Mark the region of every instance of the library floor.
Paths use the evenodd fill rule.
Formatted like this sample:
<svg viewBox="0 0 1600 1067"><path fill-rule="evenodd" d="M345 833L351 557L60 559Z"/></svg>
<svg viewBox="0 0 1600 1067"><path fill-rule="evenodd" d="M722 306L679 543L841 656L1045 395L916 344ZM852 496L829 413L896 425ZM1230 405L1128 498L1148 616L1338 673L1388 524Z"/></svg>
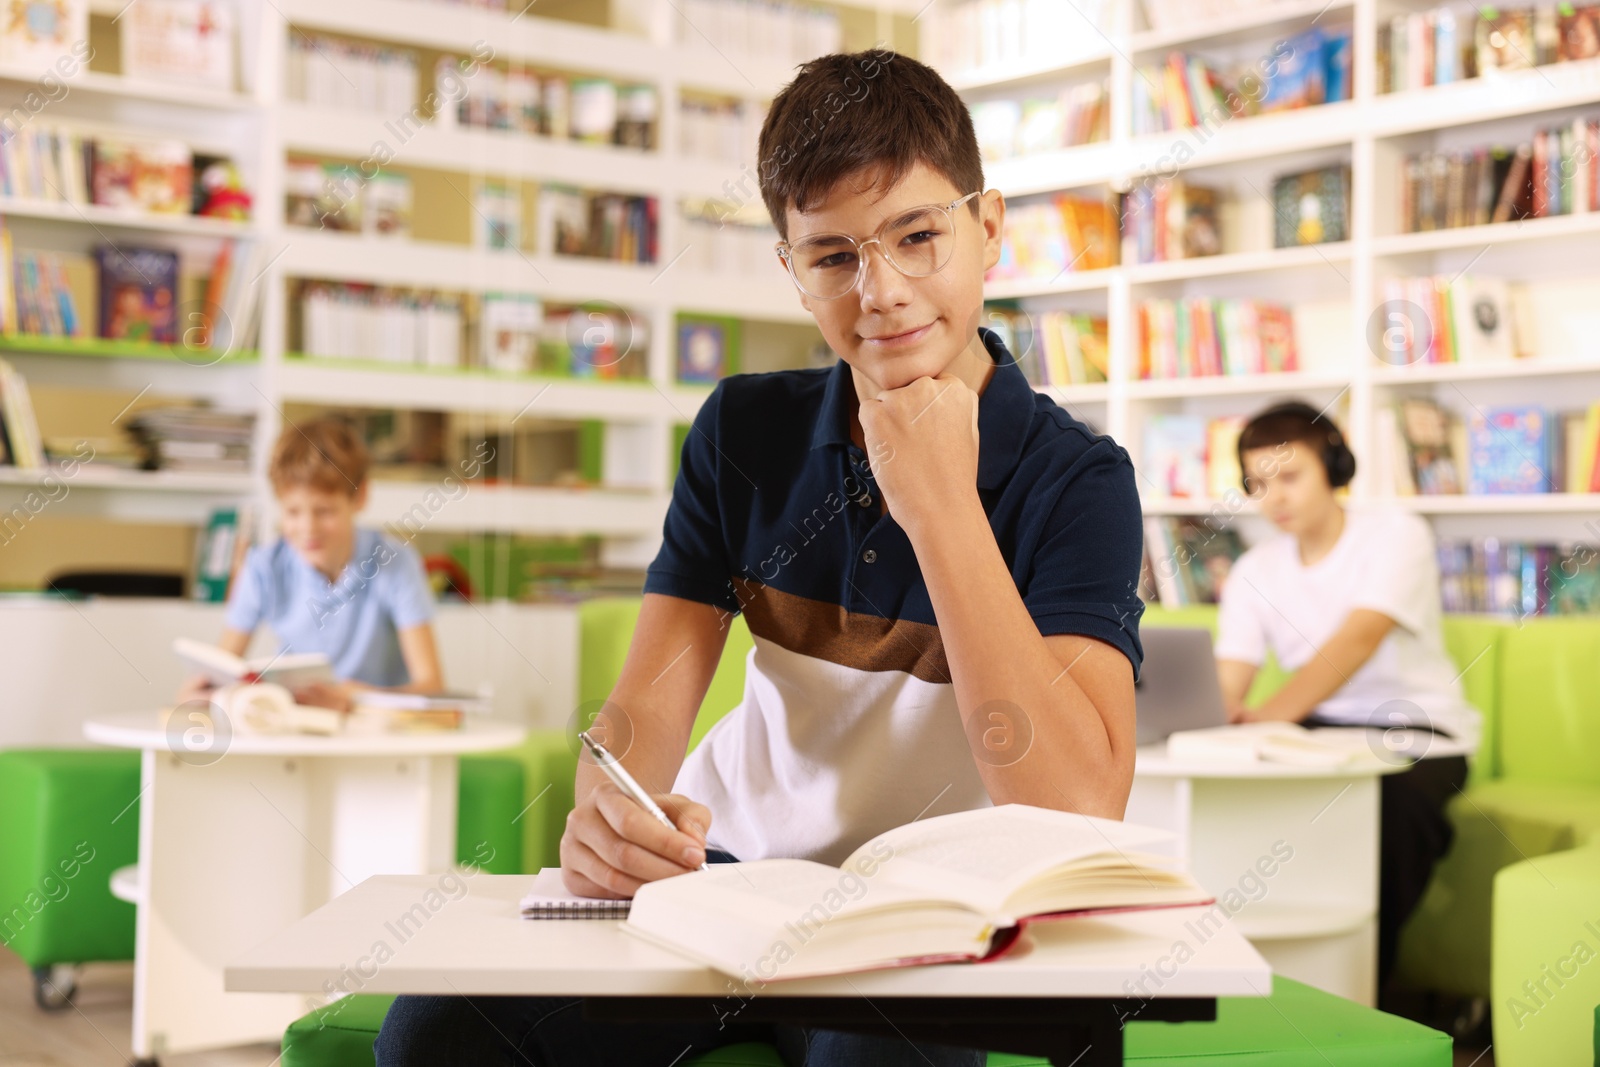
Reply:
<svg viewBox="0 0 1600 1067"><path fill-rule="evenodd" d="M132 963L90 964L81 969L75 1009L46 1014L33 1005L29 972L15 955L0 947L0 1067L124 1067L129 1062L132 985ZM280 1049L270 1043L163 1057L163 1067L275 1067ZM1492 1049L1458 1047L1454 1054L1454 1067L1494 1067Z"/></svg>

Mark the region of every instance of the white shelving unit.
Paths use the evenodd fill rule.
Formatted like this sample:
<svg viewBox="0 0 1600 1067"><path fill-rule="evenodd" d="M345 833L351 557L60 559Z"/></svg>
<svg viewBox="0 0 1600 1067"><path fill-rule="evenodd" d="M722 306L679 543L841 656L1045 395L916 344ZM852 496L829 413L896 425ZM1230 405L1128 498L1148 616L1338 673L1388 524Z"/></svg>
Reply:
<svg viewBox="0 0 1600 1067"><path fill-rule="evenodd" d="M1080 34L1091 41L1070 60L1027 54L977 70L942 70L969 102L1049 96L1067 86L1104 78L1110 91L1110 138L1104 142L985 163L986 181L1013 202L1064 191L1115 192L1174 177L1223 189L1224 255L1062 274L1048 282L1006 280L986 285L987 298L1017 300L1030 311L1066 309L1103 315L1110 321L1111 382L1046 390L1062 404L1117 438L1139 463L1145 419L1154 412L1190 412L1208 417L1249 413L1278 398L1300 397L1338 413L1363 466L1350 492L1353 507L1396 504L1430 517L1440 537L1496 536L1543 541L1600 539L1600 495L1387 498L1375 483L1375 410L1403 394L1429 395L1459 414L1497 403L1540 403L1557 410L1585 406L1600 394L1600 330L1567 329L1560 349L1504 364L1388 366L1368 348L1368 319L1380 309L1383 278L1471 271L1524 283L1600 277L1600 212L1420 233L1399 233L1400 163L1412 152L1529 140L1533 129L1581 115L1600 115L1600 60L1566 63L1413 91L1376 95L1376 26L1402 8L1386 0L1278 0L1186 29L1149 29L1138 4L1125 0L1109 4L1107 25ZM1353 99L1306 110L1228 119L1206 127L1135 136L1131 112L1136 67L1160 62L1170 50L1192 51L1227 64L1267 56L1277 42L1312 26L1353 29ZM1294 306L1302 370L1292 374L1149 381L1137 380L1137 305L1147 297L1205 296L1266 298ZM1271 179L1334 161L1352 167L1351 230L1347 241L1300 248L1271 248ZM1157 499L1153 482L1141 478L1147 513L1236 516L1248 541L1266 527L1243 500L1203 501ZM922 55L936 57L960 0L936 0L920 21Z"/></svg>

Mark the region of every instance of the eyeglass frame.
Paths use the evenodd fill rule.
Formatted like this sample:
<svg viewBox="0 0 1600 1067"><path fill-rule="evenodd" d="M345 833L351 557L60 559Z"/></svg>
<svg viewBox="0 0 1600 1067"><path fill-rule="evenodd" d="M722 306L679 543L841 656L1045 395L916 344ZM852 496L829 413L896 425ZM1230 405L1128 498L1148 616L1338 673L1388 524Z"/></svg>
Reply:
<svg viewBox="0 0 1600 1067"><path fill-rule="evenodd" d="M860 242L851 234L830 231L805 235L804 240L820 237L842 237L849 241L858 253L857 275L849 286L833 297L821 297L811 293L800 283L790 255L793 246L786 240L780 240L774 247L787 269L796 288L804 295L816 300L835 300L846 296L859 285L865 272L867 246L876 243L886 262L903 276L915 278L930 277L942 271L949 261L927 274L912 274L897 263L880 239L892 220L886 220L873 235ZM945 204L917 205L898 213L896 217L926 208L938 208L946 213L954 230L955 209L974 197L982 195L983 190L976 190Z"/></svg>

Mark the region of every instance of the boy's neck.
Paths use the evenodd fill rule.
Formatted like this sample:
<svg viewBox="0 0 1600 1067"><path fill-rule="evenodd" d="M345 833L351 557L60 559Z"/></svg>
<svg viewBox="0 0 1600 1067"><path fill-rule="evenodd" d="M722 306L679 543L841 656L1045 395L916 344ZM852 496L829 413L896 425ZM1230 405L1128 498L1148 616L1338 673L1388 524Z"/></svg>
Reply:
<svg viewBox="0 0 1600 1067"><path fill-rule="evenodd" d="M320 566L316 568L331 584L336 583L353 555L355 544L355 539L353 535L347 543L342 546L336 555L330 552L326 567Z"/></svg>
<svg viewBox="0 0 1600 1067"><path fill-rule="evenodd" d="M1345 511L1336 501L1331 504L1322 521L1296 536L1300 558L1303 565L1310 566L1325 558L1333 549L1342 534L1345 524Z"/></svg>

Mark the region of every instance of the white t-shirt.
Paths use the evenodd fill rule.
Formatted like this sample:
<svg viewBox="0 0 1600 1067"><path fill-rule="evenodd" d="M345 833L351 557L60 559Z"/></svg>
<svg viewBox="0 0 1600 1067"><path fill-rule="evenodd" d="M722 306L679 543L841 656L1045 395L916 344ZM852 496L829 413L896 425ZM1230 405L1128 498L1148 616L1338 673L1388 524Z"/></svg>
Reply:
<svg viewBox="0 0 1600 1067"><path fill-rule="evenodd" d="M1464 699L1456 667L1443 646L1439 574L1432 531L1422 519L1404 512L1367 513L1347 511L1342 535L1327 556L1309 566L1303 565L1294 536L1279 534L1245 552L1228 575L1221 598L1216 658L1261 665L1269 648L1281 667L1294 672L1307 664L1355 609L1370 609L1388 616L1397 624L1345 684L1315 709L1319 717L1357 725L1428 725L1447 733L1475 751L1481 730L1481 714Z"/></svg>

